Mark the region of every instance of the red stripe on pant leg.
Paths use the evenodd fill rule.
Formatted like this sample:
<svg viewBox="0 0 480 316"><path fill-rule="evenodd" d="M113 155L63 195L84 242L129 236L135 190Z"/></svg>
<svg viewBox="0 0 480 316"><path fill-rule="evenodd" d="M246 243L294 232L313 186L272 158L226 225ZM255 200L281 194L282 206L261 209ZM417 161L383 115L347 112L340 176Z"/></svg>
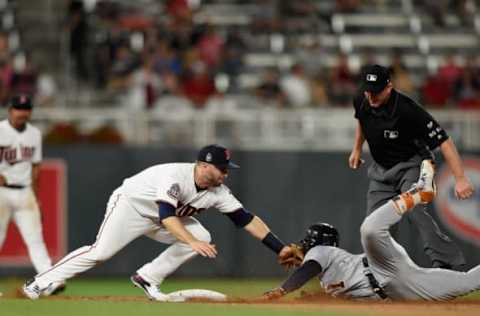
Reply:
<svg viewBox="0 0 480 316"><path fill-rule="evenodd" d="M99 231L98 236L94 244L86 251L78 254L69 258L64 261L61 261L56 264L49 269L36 276L35 278L40 277L45 274L73 259L81 255L85 254L89 252L94 248L96 247L101 236L106 223L116 207L121 194L117 194L117 198L108 214L104 220L101 226Z"/></svg>

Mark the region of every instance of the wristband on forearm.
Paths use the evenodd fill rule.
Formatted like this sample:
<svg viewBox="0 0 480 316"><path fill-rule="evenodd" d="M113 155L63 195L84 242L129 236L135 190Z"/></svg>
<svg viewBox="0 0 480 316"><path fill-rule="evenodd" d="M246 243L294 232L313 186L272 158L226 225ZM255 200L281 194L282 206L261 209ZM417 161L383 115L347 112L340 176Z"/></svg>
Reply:
<svg viewBox="0 0 480 316"><path fill-rule="evenodd" d="M280 239L271 232L270 232L262 239L262 243L277 254L282 250L285 245Z"/></svg>

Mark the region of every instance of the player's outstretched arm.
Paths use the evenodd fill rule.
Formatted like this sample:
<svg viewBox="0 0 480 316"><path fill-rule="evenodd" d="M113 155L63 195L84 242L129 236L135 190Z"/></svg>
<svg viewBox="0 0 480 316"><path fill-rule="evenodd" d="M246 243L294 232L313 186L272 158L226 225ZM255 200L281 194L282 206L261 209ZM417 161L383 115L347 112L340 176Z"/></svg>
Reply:
<svg viewBox="0 0 480 316"><path fill-rule="evenodd" d="M254 216L253 219L243 228L247 231L253 236L258 239L262 241L262 243L277 254L278 254L286 247L285 243L272 233L267 225L258 216Z"/></svg>
<svg viewBox="0 0 480 316"><path fill-rule="evenodd" d="M248 231L251 235L260 240L263 240L265 237L270 231L268 227L258 216L254 216L252 220L243 228L247 231Z"/></svg>
<svg viewBox="0 0 480 316"><path fill-rule="evenodd" d="M459 154L452 140L449 138L440 145L440 148L445 159L448 165L454 176L455 180L455 194L457 198L462 199L466 199L471 197L474 191L474 188L469 179L465 175L463 165Z"/></svg>
<svg viewBox="0 0 480 316"><path fill-rule="evenodd" d="M161 222L167 230L175 236L179 240L190 245L194 251L205 257L216 258L217 252L215 245L196 239L189 231L185 229L184 225L182 223L178 218L174 216L169 216L171 217L164 218Z"/></svg>
<svg viewBox="0 0 480 316"><path fill-rule="evenodd" d="M304 286L309 280L318 275L322 272L322 267L318 262L313 260L309 260L293 272L288 278L281 286L268 291L261 297L268 300L277 299Z"/></svg>

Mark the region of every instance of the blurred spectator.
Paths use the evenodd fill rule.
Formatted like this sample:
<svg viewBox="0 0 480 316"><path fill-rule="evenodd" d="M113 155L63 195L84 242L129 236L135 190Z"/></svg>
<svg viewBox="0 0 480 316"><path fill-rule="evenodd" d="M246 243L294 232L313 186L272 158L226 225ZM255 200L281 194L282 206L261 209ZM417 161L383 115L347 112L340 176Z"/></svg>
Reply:
<svg viewBox="0 0 480 316"><path fill-rule="evenodd" d="M170 41L170 47L177 53L175 54L181 55L190 50L196 42L199 30L194 27L191 22L178 22L176 23L172 21L170 24L166 24L165 27L166 27L165 32L167 34Z"/></svg>
<svg viewBox="0 0 480 316"><path fill-rule="evenodd" d="M455 10L459 19L463 26L467 27L471 27L474 26L475 15L476 11L476 7L477 3L473 0L458 0L450 2L455 6Z"/></svg>
<svg viewBox="0 0 480 316"><path fill-rule="evenodd" d="M12 84L13 72L13 67L11 63L9 55L5 55L0 57L0 105L5 105L8 101L10 97L11 88Z"/></svg>
<svg viewBox="0 0 480 316"><path fill-rule="evenodd" d="M169 73L173 73L177 75L181 74L182 67L181 60L174 53L165 40L160 40L157 45L153 58L154 58L153 63L155 72L160 74L168 72Z"/></svg>
<svg viewBox="0 0 480 316"><path fill-rule="evenodd" d="M118 17L118 23L121 28L130 32L135 32L133 31L142 32L146 32L153 27L153 20L151 17L147 16L140 10L134 7L129 7L124 10L123 14Z"/></svg>
<svg viewBox="0 0 480 316"><path fill-rule="evenodd" d="M459 66L456 61L454 55L451 54L447 56L445 61L443 65L439 67L438 72L438 76L440 79L445 81L448 86L449 91L450 93L452 89L454 84L457 80L462 74L463 70L463 67Z"/></svg>
<svg viewBox="0 0 480 316"><path fill-rule="evenodd" d="M284 21L278 12L277 1L273 0L263 0L262 3L261 10L256 10L253 17L252 25L253 33L258 33L263 34L268 33L281 32L282 30Z"/></svg>
<svg viewBox="0 0 480 316"><path fill-rule="evenodd" d="M447 81L437 75L430 75L425 81L422 87L422 93L423 103L429 106L438 107L444 107L447 103L451 96L450 89L449 85L448 85Z"/></svg>
<svg viewBox="0 0 480 316"><path fill-rule="evenodd" d="M457 79L454 85L453 92L455 102L456 101L459 108L475 108L480 109L480 71L478 67L475 63L475 59L469 59L461 77Z"/></svg>
<svg viewBox="0 0 480 316"><path fill-rule="evenodd" d="M9 45L8 41L8 37L6 33L0 32L0 60L5 60L9 59L10 55Z"/></svg>
<svg viewBox="0 0 480 316"><path fill-rule="evenodd" d="M265 70L262 76L262 81L259 86L257 86L256 90L256 94L262 102L264 102L268 105L274 102L278 107L283 107L285 100L285 96L280 86L279 81L279 75L277 70L273 68Z"/></svg>
<svg viewBox="0 0 480 316"><path fill-rule="evenodd" d="M161 94L162 84L161 79L158 74L154 72L154 61L152 56L145 56L142 67L132 73L128 80L127 106L131 109L139 110L142 109L148 109L152 108L159 95Z"/></svg>
<svg viewBox="0 0 480 316"><path fill-rule="evenodd" d="M67 26L70 33L69 41L70 39L70 53L73 58L75 70L75 73L78 79L84 80L88 79L88 73L86 61L86 54L88 42L88 29L87 16L84 8L83 1L77 0L71 0L68 9L68 22Z"/></svg>
<svg viewBox="0 0 480 316"><path fill-rule="evenodd" d="M109 80L111 68L118 53L117 50L123 47L126 47L128 43L129 34L122 29L117 21L119 8L116 6L119 4L102 1L102 2L97 3L96 10L97 14L100 18L96 26L94 57L94 65L95 83L98 88L104 88L107 84Z"/></svg>
<svg viewBox="0 0 480 316"><path fill-rule="evenodd" d="M285 32L308 32L314 29L318 29L318 24L317 9L313 0L297 0L295 1L279 1L279 6L280 16L285 17Z"/></svg>
<svg viewBox="0 0 480 316"><path fill-rule="evenodd" d="M389 68L393 84L396 90L408 95L412 95L415 94L415 88L407 68L402 60L401 54L397 52L393 56L390 68Z"/></svg>
<svg viewBox="0 0 480 316"><path fill-rule="evenodd" d="M431 15L433 21L435 26L443 28L447 26L446 19L448 12L453 12L458 18L461 24L466 27L471 27L474 23L474 19L476 8L476 4L474 0L417 0L413 3L417 6L423 7L425 12Z"/></svg>
<svg viewBox="0 0 480 316"><path fill-rule="evenodd" d="M355 75L351 71L348 64L348 57L344 54L339 54L338 59L336 65L331 68L329 79L329 97L333 104L339 106L349 106L354 95L356 90Z"/></svg>
<svg viewBox="0 0 480 316"><path fill-rule="evenodd" d="M139 63L138 59L134 55L129 48L125 46L121 46L116 50L116 54L111 69L110 73L109 86L110 88L123 90L128 84L128 77L138 65Z"/></svg>
<svg viewBox="0 0 480 316"><path fill-rule="evenodd" d="M435 25L438 27L445 27L446 23L445 18L449 0L416 0L415 3L418 6L423 6L425 12L431 16Z"/></svg>
<svg viewBox="0 0 480 316"><path fill-rule="evenodd" d="M238 75L243 71L244 66L243 59L244 55L247 50L247 46L240 32L234 31L228 34L225 42L223 54L218 71L224 73L229 76L230 82L230 91L236 91L238 86L237 79Z"/></svg>
<svg viewBox="0 0 480 316"><path fill-rule="evenodd" d="M57 86L55 81L53 75L47 72L41 71L39 73L37 85L37 93L35 97L35 104L39 106L50 106L54 105L57 93Z"/></svg>
<svg viewBox="0 0 480 316"><path fill-rule="evenodd" d="M11 94L26 94L32 96L36 94L37 90L37 83L38 75L37 71L32 64L29 55L21 53L14 57L13 69L13 73L11 83Z"/></svg>
<svg viewBox="0 0 480 316"><path fill-rule="evenodd" d="M193 64L190 70L191 73L186 74L183 79L182 88L183 93L187 98L191 100L196 108L203 108L207 99L216 93L214 82L208 71L206 66L202 61L198 61Z"/></svg>
<svg viewBox="0 0 480 316"><path fill-rule="evenodd" d="M327 91L327 86L325 82L325 77L322 71L320 71L315 75L314 75L311 81L312 104L312 106L316 107L320 107L329 106L330 104Z"/></svg>
<svg viewBox="0 0 480 316"><path fill-rule="evenodd" d="M282 90L285 95L289 105L293 106L295 108L306 107L311 105L311 88L310 84L309 79L306 75L303 66L300 64L296 64L291 67L290 73L283 77L280 82L280 86Z"/></svg>
<svg viewBox="0 0 480 316"><path fill-rule="evenodd" d="M224 52L224 41L222 37L216 32L214 27L208 24L206 31L200 38L197 44L198 53L200 58L209 68L214 69L217 67Z"/></svg>
<svg viewBox="0 0 480 316"><path fill-rule="evenodd" d="M181 89L180 85L179 78L175 73L171 72L165 72L161 74L162 83L163 87L163 94L170 95L180 95L181 93Z"/></svg>
<svg viewBox="0 0 480 316"><path fill-rule="evenodd" d="M190 21L192 17L192 13L191 9L187 0L168 0L166 4L166 10L170 17L174 18L173 19L181 22L186 21Z"/></svg>

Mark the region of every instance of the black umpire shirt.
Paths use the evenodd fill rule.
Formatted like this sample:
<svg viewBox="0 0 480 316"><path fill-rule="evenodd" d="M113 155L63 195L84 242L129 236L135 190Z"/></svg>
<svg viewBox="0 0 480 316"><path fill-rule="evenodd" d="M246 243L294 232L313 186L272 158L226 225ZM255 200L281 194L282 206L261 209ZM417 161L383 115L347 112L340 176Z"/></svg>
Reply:
<svg viewBox="0 0 480 316"><path fill-rule="evenodd" d="M392 88L390 97L387 103L377 108L370 107L368 100L362 93L354 99L355 118L359 120L365 138L369 145L370 151L375 162L387 169L389 169L398 163L406 161L418 154L424 157L448 139L447 133L443 130L435 119L412 99Z"/></svg>

